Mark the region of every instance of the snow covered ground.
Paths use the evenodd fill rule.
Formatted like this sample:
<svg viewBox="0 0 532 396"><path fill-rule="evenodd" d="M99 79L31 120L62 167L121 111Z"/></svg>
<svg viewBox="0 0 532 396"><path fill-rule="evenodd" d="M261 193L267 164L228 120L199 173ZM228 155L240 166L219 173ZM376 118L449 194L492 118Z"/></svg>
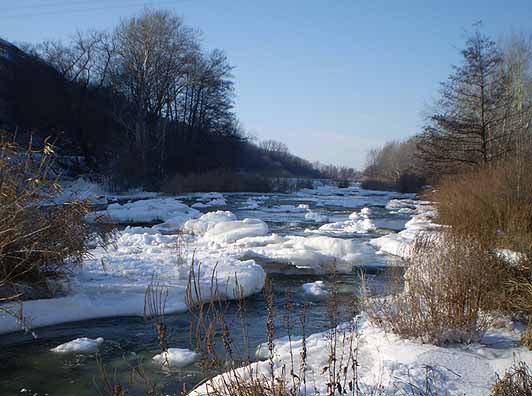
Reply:
<svg viewBox="0 0 532 396"><path fill-rule="evenodd" d="M356 356L358 372L358 384L363 394L383 394L387 395L408 394L419 394L414 387L424 390L428 380L432 391L425 394L481 396L489 395L491 387L498 377L517 361L523 361L532 365L532 352L518 345L522 329L514 328L511 322L507 322L507 327L492 330L486 334L480 343L468 345L453 345L442 347L402 339L392 334L387 334L369 321L366 315L362 314L353 319L352 323L344 323L338 327L336 335L331 331L311 335L306 340L306 389L302 380L298 387L302 395L328 394L327 385L330 381L329 372L330 350L336 351L337 372L343 372L343 366L347 371L347 384L353 377L351 356ZM273 360L275 377L281 378L292 370L302 379L300 355L303 345L301 337L275 339ZM266 345L258 348L257 355L260 361L239 369L235 372L244 379L257 378L270 382L271 376L269 353ZM191 395L204 395L212 391L213 385L222 390L222 376L235 375L226 373L204 383L193 391ZM286 377L288 386L292 385L292 378ZM336 348L332 347L332 340L336 340Z"/></svg>

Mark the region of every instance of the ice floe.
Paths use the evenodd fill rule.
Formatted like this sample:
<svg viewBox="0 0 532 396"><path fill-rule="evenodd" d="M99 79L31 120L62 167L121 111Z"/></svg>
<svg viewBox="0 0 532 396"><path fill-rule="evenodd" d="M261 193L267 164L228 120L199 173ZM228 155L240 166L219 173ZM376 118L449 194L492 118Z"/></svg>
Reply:
<svg viewBox="0 0 532 396"><path fill-rule="evenodd" d="M315 297L322 297L328 295L328 292L323 281L314 281L316 282L307 283L303 284L302 287L304 291L304 293Z"/></svg>
<svg viewBox="0 0 532 396"><path fill-rule="evenodd" d="M173 348L169 348L168 350L160 354L155 355L152 359L155 362L163 366L166 366L172 368L182 368L190 365L199 358L199 354L195 352L191 351L187 349Z"/></svg>
<svg viewBox="0 0 532 396"><path fill-rule="evenodd" d="M83 338L78 338L63 344L51 349L52 352L59 353L97 353L100 345L104 342L104 339L100 337L93 339L82 337Z"/></svg>
<svg viewBox="0 0 532 396"><path fill-rule="evenodd" d="M423 233L429 233L441 228L441 226L432 222L436 215L434 208L426 202L422 201L418 203L416 201L406 200L403 202L396 200L390 208L395 209L409 207L416 213L405 225L405 229L397 233L393 233L377 238L371 240L370 244L376 248L381 253L386 253L404 258L408 258L411 253L411 249L416 239Z"/></svg>
<svg viewBox="0 0 532 396"><path fill-rule="evenodd" d="M114 203L108 206L106 210L91 212L87 217L87 221L94 222L120 224L151 224L159 222L167 222L174 227L183 223L187 220L199 216L201 213L195 209L191 208L174 198L154 198L125 203L124 204Z"/></svg>

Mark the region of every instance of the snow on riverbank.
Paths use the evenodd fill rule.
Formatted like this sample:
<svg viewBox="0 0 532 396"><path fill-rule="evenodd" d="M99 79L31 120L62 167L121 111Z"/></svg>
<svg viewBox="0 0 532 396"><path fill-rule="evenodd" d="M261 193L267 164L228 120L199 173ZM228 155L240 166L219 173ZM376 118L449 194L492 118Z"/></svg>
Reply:
<svg viewBox="0 0 532 396"><path fill-rule="evenodd" d="M409 394L415 389L425 389L428 372L433 376L429 381L433 394L480 396L489 395L491 387L496 380L498 375L502 375L516 361L522 360L532 365L532 352L519 346L520 330L510 328L489 331L480 343L468 345L454 345L442 347L402 339L392 334L385 334L383 330L371 323L365 314L356 317L352 323L346 323L338 327L336 338L336 352L337 372L344 372L340 367L346 367L348 383L352 377L352 363L348 360L351 350L357 354L358 384L363 393L370 393L379 389L386 395ZM309 336L306 340L306 390L302 380L299 388L302 395L328 394L327 383L330 382L329 371L323 369L329 366L329 353L334 337L330 331ZM293 371L301 376L299 357L303 346L302 339L294 336L290 340L286 337L274 341L274 372L276 377L281 378L292 370L291 361L294 361ZM267 347L263 346L258 351L257 356L263 360L237 370L238 375L244 379L261 378L267 382L272 379ZM209 394L214 383L221 388L222 374L196 388L191 394L195 396ZM287 378L287 386L293 383L291 378ZM353 334L353 344L351 344L350 334Z"/></svg>
<svg viewBox="0 0 532 396"><path fill-rule="evenodd" d="M404 209L408 209L408 214L413 214L412 218L405 224L405 229L397 233L390 234L370 240L370 244L378 249L378 253L385 253L401 257L405 259L409 257L413 243L417 237L423 233L428 233L440 229L440 225L433 223L436 213L430 202L407 199L399 200L393 199L385 207L393 213L400 213Z"/></svg>

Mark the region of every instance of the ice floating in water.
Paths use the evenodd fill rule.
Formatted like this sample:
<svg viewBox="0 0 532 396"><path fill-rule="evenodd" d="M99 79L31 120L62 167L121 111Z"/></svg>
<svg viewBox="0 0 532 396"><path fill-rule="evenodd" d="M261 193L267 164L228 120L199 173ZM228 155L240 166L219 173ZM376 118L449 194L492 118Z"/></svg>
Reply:
<svg viewBox="0 0 532 396"><path fill-rule="evenodd" d="M199 355L198 353L191 351L187 349L173 348L169 348L167 352L155 355L152 359L155 362L164 366L176 368L182 368L188 366L198 359Z"/></svg>
<svg viewBox="0 0 532 396"><path fill-rule="evenodd" d="M315 281L315 282L303 284L302 288L304 289L305 294L307 294L311 295L315 297L319 297L327 295L328 293L325 287L325 285L323 281Z"/></svg>
<svg viewBox="0 0 532 396"><path fill-rule="evenodd" d="M317 223L322 223L328 221L328 216L309 210L305 215L305 219L311 221L313 221Z"/></svg>
<svg viewBox="0 0 532 396"><path fill-rule="evenodd" d="M204 208L216 206L225 206L227 203L225 199L226 198L220 197L222 198L216 198L211 200L207 202L198 202L192 205L192 208Z"/></svg>
<svg viewBox="0 0 532 396"><path fill-rule="evenodd" d="M227 244L232 243L240 239L248 237L262 236L268 234L269 230L268 225L263 221L259 219L252 219L236 220L234 213L218 211L208 213L202 216L198 219L187 221L183 226L183 231L190 232L203 237L203 239L208 241Z"/></svg>
<svg viewBox="0 0 532 396"><path fill-rule="evenodd" d="M240 248L246 250L246 256L259 258L279 263L285 263L301 269L309 270L314 273L329 273L336 269L336 271L347 273L351 271L354 264L360 259L360 253L357 245L354 241L323 236L311 236L307 237L297 236L289 236L283 237L275 234L267 237L246 238L239 240L236 245Z"/></svg>
<svg viewBox="0 0 532 396"><path fill-rule="evenodd" d="M217 211L213 212L209 212L203 215L197 219L193 219L188 221L183 224L182 230L187 233L193 234L198 236L202 236L208 231L216 225L220 223L226 222L233 221L237 219L233 213L229 211Z"/></svg>
<svg viewBox="0 0 532 396"><path fill-rule="evenodd" d="M101 337L94 339L84 337L82 338L78 338L63 344L62 344L50 350L53 352L60 353L97 353L99 346L105 341Z"/></svg>
<svg viewBox="0 0 532 396"><path fill-rule="evenodd" d="M143 316L144 299L146 287L154 281L169 291L165 313L183 312L187 310L186 297L192 251L183 259L175 253L178 238L194 238L191 236L163 235L152 227L129 227L119 233L115 243L104 249L99 247L91 251L91 257L87 258L76 276L72 279L70 295L58 298L26 301L22 302L23 313L31 319L31 326L38 327L88 319L121 316ZM245 297L262 291L266 276L263 268L252 260L242 260L226 251L218 249L208 250L199 249L195 251L194 272L203 301L208 302L211 298L230 299ZM0 333L20 330L20 324L12 316L0 314ZM217 295L210 295L215 288ZM15 304L11 309L19 309Z"/></svg>
<svg viewBox="0 0 532 396"><path fill-rule="evenodd" d="M385 253L401 257L406 259L410 256L413 245L416 239L420 234L432 232L442 227L432 222L436 214L433 208L425 202L421 201L418 203L412 200L405 200L406 202L399 202L402 200L395 200L391 207L398 208L407 206L414 210L417 214L412 217L405 225L405 229L398 233L394 233L378 238L372 239L370 242L371 245L378 249L379 253Z"/></svg>
<svg viewBox="0 0 532 396"><path fill-rule="evenodd" d="M364 234L370 232L375 231L376 227L372 220L368 218L370 212L369 208L364 208L359 212L354 212L349 215L349 220L336 222L323 225L316 230L307 229L305 232L329 235L331 234L345 236L352 234Z"/></svg>
<svg viewBox="0 0 532 396"><path fill-rule="evenodd" d="M297 206L291 205L282 205L266 208L261 209L266 212L281 213L303 213L307 211L308 207L309 206L305 204L301 204Z"/></svg>
<svg viewBox="0 0 532 396"><path fill-rule="evenodd" d="M193 209L173 198L156 198L137 201L123 204L115 203L108 206L106 210L93 212L87 216L87 221L96 221L104 223L129 224L148 224L158 222L170 222L174 227L178 224L183 223L187 220L199 216L200 212L195 209Z"/></svg>

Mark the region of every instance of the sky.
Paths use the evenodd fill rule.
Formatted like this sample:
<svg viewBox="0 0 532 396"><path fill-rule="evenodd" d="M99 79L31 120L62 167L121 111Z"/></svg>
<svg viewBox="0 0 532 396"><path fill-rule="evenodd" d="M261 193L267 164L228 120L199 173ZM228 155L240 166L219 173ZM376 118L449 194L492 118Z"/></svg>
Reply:
<svg viewBox="0 0 532 396"><path fill-rule="evenodd" d="M50 39L67 39L75 32L90 29L113 29L121 19L138 14L145 6L175 10L189 26L202 30L205 49L222 48L235 67L236 112L247 132L259 139L276 139L287 144L291 152L309 160L359 168L363 167L367 151L391 140L404 139L420 131L423 124L423 115L437 97L439 83L447 78L453 64L458 64L466 35L474 23L482 21L483 31L497 40L517 32L532 33L532 0L438 0L392 0L386 1L330 0L73 0L0 0L0 37L15 42L39 42Z"/></svg>

